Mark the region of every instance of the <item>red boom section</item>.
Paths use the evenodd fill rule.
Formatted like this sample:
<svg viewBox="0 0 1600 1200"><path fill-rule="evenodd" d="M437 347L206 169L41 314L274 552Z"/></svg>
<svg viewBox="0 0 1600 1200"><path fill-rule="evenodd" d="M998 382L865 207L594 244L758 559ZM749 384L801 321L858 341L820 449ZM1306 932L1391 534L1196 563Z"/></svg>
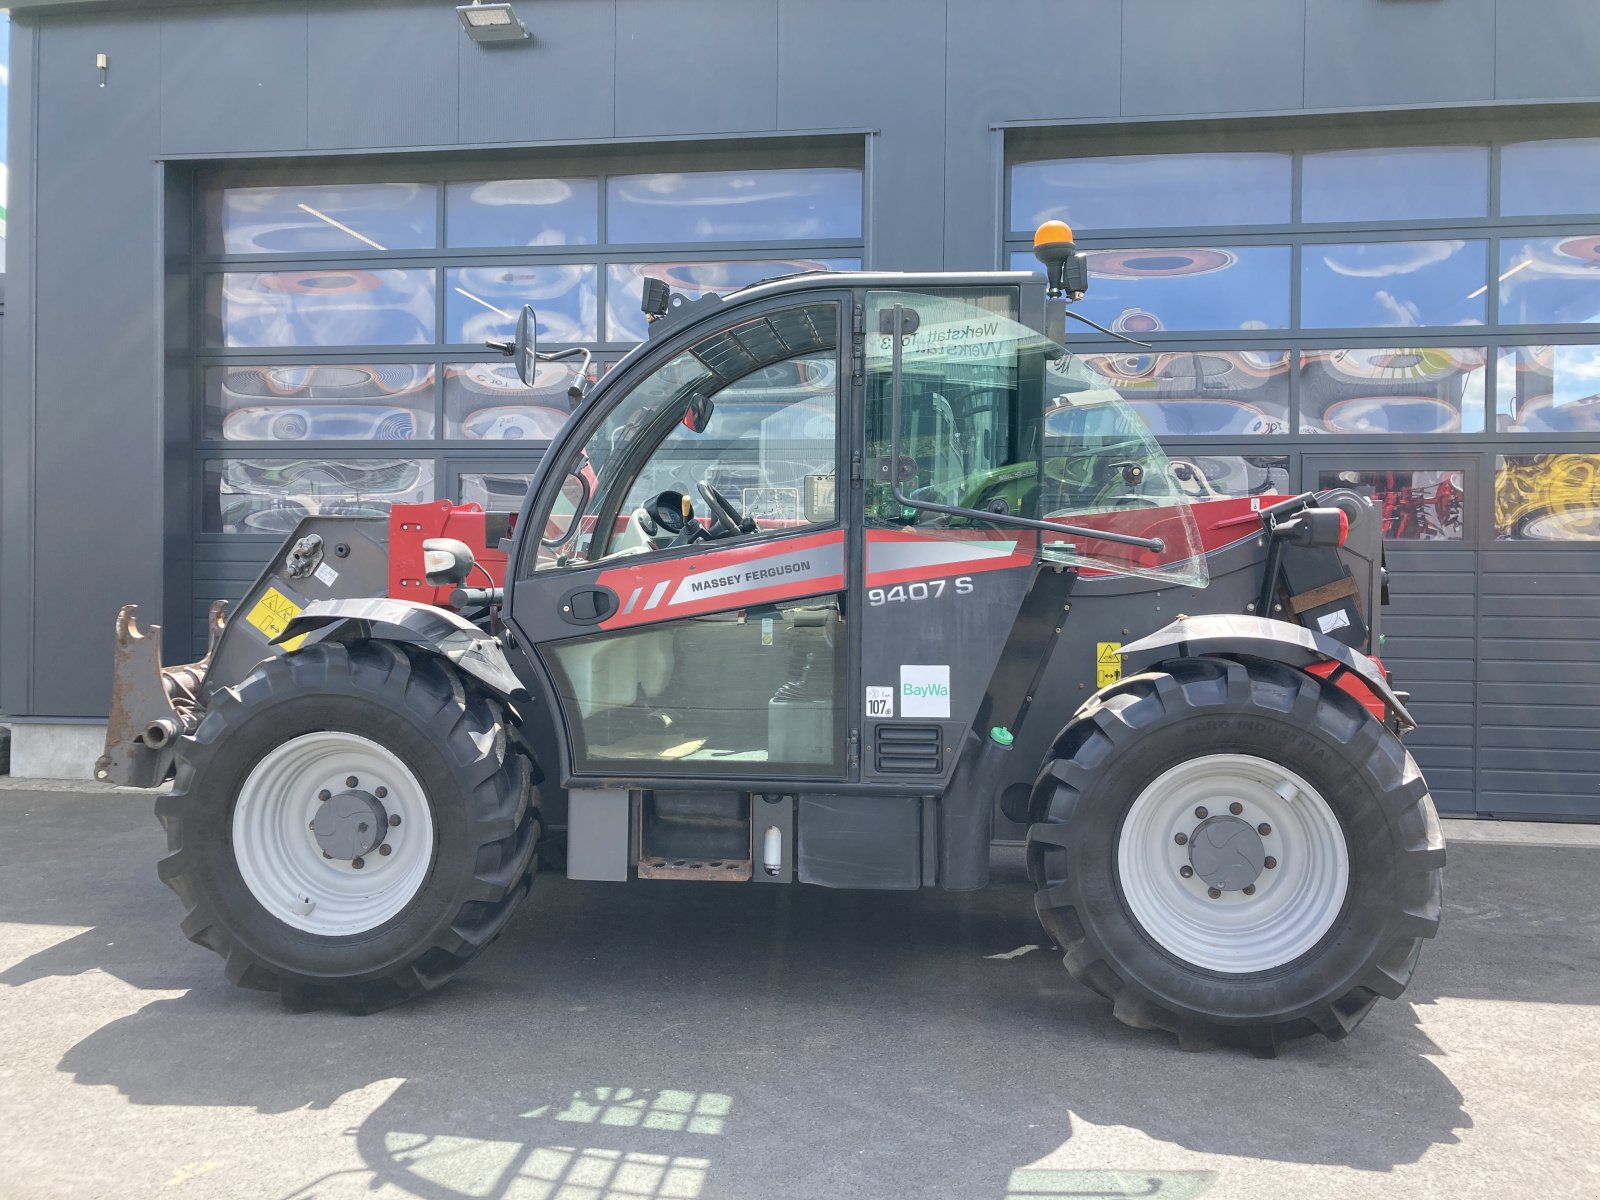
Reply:
<svg viewBox="0 0 1600 1200"><path fill-rule="evenodd" d="M478 565L464 585L472 587L503 587L508 555L499 547L500 527L506 522L502 514L488 514L477 504L457 505L445 500L422 504L395 504L389 516L389 597L446 607L454 585L431 587L424 578L423 542L432 538L454 538L471 548ZM491 521L497 527L493 535L489 532Z"/></svg>

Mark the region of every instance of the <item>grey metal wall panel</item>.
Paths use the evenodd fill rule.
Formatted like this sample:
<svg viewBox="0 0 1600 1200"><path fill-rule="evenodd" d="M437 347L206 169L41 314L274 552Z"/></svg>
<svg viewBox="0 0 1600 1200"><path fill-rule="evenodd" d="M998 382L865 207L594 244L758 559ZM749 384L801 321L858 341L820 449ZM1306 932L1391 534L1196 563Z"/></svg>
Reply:
<svg viewBox="0 0 1600 1200"><path fill-rule="evenodd" d="M1495 95L1494 32L1496 0L1428 0L1424 3L1389 0L1305 0L1305 105L1311 108L1360 107L1394 104L1431 104L1490 99Z"/></svg>
<svg viewBox="0 0 1600 1200"><path fill-rule="evenodd" d="M41 155L37 170L38 207L32 227L39 263L32 294L37 326L32 367L38 396L33 492L38 524L34 555L33 685L29 712L52 716L103 716L108 702L113 622L118 603L133 600L158 613L162 588L161 539L163 526L161 428L154 400L159 356L156 317L160 280L152 238L158 227L156 172L159 121L160 25L155 19L123 18L51 25L40 36L37 108L40 146L61 148ZM112 66L106 87L100 88L94 56L105 51Z"/></svg>
<svg viewBox="0 0 1600 1200"><path fill-rule="evenodd" d="M1401 689L1411 693L1410 707L1421 727L1407 738L1407 745L1425 774L1440 811L1470 813L1474 804L1472 776L1475 733L1473 704L1476 577L1473 552L1432 546L1416 548L1392 544L1386 555L1392 578L1392 604L1383 612L1382 627L1386 641L1380 655Z"/></svg>
<svg viewBox="0 0 1600 1200"><path fill-rule="evenodd" d="M307 5L302 3L277 6L176 11L163 15L161 37L161 150L170 154L228 152L243 146L262 151L300 150L307 145Z"/></svg>
<svg viewBox="0 0 1600 1200"><path fill-rule="evenodd" d="M767 131L777 126L777 0L616 0L616 128L619 136Z"/></svg>
<svg viewBox="0 0 1600 1200"><path fill-rule="evenodd" d="M899 270L938 269L942 264L944 232L945 93L943 80L945 7L940 0L886 0L866 7L852 0L782 0L778 28L783 51L777 69L777 122L787 128L875 128L869 156L872 187L867 215L867 268ZM845 26L853 32L845 39L838 34Z"/></svg>
<svg viewBox="0 0 1600 1200"><path fill-rule="evenodd" d="M308 18L308 142L311 147L361 149L394 146L453 145L458 130L458 43L464 36L452 5L440 3L313 5Z"/></svg>
<svg viewBox="0 0 1600 1200"><path fill-rule="evenodd" d="M1600 70L1596 69L1595 34L1600 15L1593 0L1498 0L1495 47L1495 97L1507 100L1538 98L1585 98L1600 95Z"/></svg>
<svg viewBox="0 0 1600 1200"><path fill-rule="evenodd" d="M1302 105L1304 69L1303 7L1283 0L1124 0L1121 45L1121 110L1124 115L1192 114L1289 110Z"/></svg>
<svg viewBox="0 0 1600 1200"><path fill-rule="evenodd" d="M1531 546L1486 548L1479 556L1485 611L1479 630L1482 681L1479 688L1478 807L1481 812L1562 817L1600 815L1600 639L1596 638L1595 612L1600 591L1600 552L1572 547L1544 550Z"/></svg>
<svg viewBox="0 0 1600 1200"><path fill-rule="evenodd" d="M30 692L33 609L32 562L34 523L32 443L36 394L32 345L35 320L32 296L34 261L32 239L21 232L32 228L36 214L33 199L36 142L33 120L35 29L23 22L14 22L11 31L8 130L9 170L7 276L8 315L2 326L6 349L0 369L0 712L23 716L32 712Z"/></svg>
<svg viewBox="0 0 1600 1200"><path fill-rule="evenodd" d="M951 270L990 269L1000 266L996 232L1005 226L995 174L999 135L993 128L997 123L1022 120L1073 119L1117 116L1120 106L1122 0L1079 0L1069 9L1071 42L1078 49L1064 56L1060 40L1053 36L994 37L995 13L988 5L949 4L946 35L948 47L945 107L945 205L952 218L945 221L944 266ZM1010 0L1005 9L1005 22L1021 30L1053 31L1062 23L1064 10L1057 0Z"/></svg>
<svg viewBox="0 0 1600 1200"><path fill-rule="evenodd" d="M608 0L544 0L520 13L533 36L530 44L481 45L462 35L456 38L460 85L458 140L464 143L576 140L612 137L615 133L615 5Z"/></svg>

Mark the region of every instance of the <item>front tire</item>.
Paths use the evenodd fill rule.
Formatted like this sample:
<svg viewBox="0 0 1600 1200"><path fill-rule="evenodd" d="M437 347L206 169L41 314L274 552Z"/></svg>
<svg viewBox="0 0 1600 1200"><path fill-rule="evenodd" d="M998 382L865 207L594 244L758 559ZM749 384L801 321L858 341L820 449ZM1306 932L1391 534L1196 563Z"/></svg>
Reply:
<svg viewBox="0 0 1600 1200"><path fill-rule="evenodd" d="M1438 820L1422 776L1399 740L1346 694L1303 672L1273 662L1193 659L1131 677L1098 695L1059 736L1034 788L1026 857L1039 915L1075 978L1113 1001L1115 1015L1130 1026L1171 1030L1187 1049L1231 1042L1270 1056L1287 1040L1319 1031L1334 1040L1349 1034L1380 996L1398 998L1412 975L1423 941L1439 924L1444 849Z"/></svg>
<svg viewBox="0 0 1600 1200"><path fill-rule="evenodd" d="M179 741L175 788L156 802L170 850L159 875L186 905L185 934L225 958L227 978L241 986L277 991L292 1009L329 1004L360 1012L386 1007L443 984L498 935L531 882L539 823L535 767L508 735L502 707L443 661L387 643L317 644L262 663L238 685L218 693L193 736Z"/></svg>

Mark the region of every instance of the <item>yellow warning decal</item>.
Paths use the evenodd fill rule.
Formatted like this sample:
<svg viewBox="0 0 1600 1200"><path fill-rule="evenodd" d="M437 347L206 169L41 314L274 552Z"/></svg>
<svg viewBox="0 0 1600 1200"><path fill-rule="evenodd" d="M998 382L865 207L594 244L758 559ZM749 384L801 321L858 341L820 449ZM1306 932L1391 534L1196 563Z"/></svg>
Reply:
<svg viewBox="0 0 1600 1200"><path fill-rule="evenodd" d="M1096 658L1096 687L1103 687L1116 682L1122 677L1122 660L1120 652L1123 644L1119 642L1098 642Z"/></svg>
<svg viewBox="0 0 1600 1200"><path fill-rule="evenodd" d="M246 615L245 620L264 634L269 642L282 633L292 619L300 614L301 608L276 588L269 587L257 603ZM282 644L282 649L287 652L298 648L305 640L303 635Z"/></svg>

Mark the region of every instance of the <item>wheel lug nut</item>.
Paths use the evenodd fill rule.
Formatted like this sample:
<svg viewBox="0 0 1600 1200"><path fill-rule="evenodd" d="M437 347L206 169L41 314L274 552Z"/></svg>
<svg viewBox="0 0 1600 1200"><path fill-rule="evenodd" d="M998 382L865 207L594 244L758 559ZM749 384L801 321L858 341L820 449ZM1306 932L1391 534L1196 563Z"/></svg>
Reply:
<svg viewBox="0 0 1600 1200"><path fill-rule="evenodd" d="M1220 889L1215 886L1208 888L1208 896L1213 899L1220 898L1222 894Z"/></svg>
<svg viewBox="0 0 1600 1200"><path fill-rule="evenodd" d="M365 864L363 858L358 856L351 861L351 865L354 869L359 870L363 868Z"/></svg>
<svg viewBox="0 0 1600 1200"><path fill-rule="evenodd" d="M1257 832L1262 836L1266 836L1272 833L1272 828L1269 823L1263 822L1257 826Z"/></svg>
<svg viewBox="0 0 1600 1200"><path fill-rule="evenodd" d="M1187 844L1188 838L1186 834L1180 832L1175 835L1175 840L1176 844L1181 846Z"/></svg>
<svg viewBox="0 0 1600 1200"><path fill-rule="evenodd" d="M398 827L401 823L401 817L397 814L391 814L388 818L388 824L392 827Z"/></svg>
<svg viewBox="0 0 1600 1200"><path fill-rule="evenodd" d="M385 798L388 793L386 787L380 786L375 789L374 794L376 798L381 799Z"/></svg>
<svg viewBox="0 0 1600 1200"><path fill-rule="evenodd" d="M379 850L380 856L389 856L392 852L391 846L386 843L380 846Z"/></svg>
<svg viewBox="0 0 1600 1200"><path fill-rule="evenodd" d="M346 786L349 788L355 788L358 784L358 778L352 775L346 778Z"/></svg>
<svg viewBox="0 0 1600 1200"><path fill-rule="evenodd" d="M1237 816L1241 814L1243 810L1243 805L1236 801L1229 804L1229 812L1233 815Z"/></svg>
<svg viewBox="0 0 1600 1200"><path fill-rule="evenodd" d="M1201 806L1194 810L1195 817L1202 820L1206 819L1208 815L1208 811L1205 807Z"/></svg>
<svg viewBox="0 0 1600 1200"><path fill-rule="evenodd" d="M358 832L363 833L367 832L369 828L367 823L363 822L358 824Z"/></svg>
<svg viewBox="0 0 1600 1200"><path fill-rule="evenodd" d="M1251 884L1245 886L1242 890L1245 895L1250 896L1255 894L1256 890L1255 885Z"/></svg>
<svg viewBox="0 0 1600 1200"><path fill-rule="evenodd" d="M1271 856L1267 856L1264 861L1264 867L1267 869L1275 869L1278 864L1276 858Z"/></svg>
<svg viewBox="0 0 1600 1200"><path fill-rule="evenodd" d="M1181 866L1179 870L1180 876L1186 879L1192 877L1194 873L1193 868L1187 864Z"/></svg>
<svg viewBox="0 0 1600 1200"><path fill-rule="evenodd" d="M317 793L317 799L321 802L325 802L331 799L331 791L324 789Z"/></svg>

